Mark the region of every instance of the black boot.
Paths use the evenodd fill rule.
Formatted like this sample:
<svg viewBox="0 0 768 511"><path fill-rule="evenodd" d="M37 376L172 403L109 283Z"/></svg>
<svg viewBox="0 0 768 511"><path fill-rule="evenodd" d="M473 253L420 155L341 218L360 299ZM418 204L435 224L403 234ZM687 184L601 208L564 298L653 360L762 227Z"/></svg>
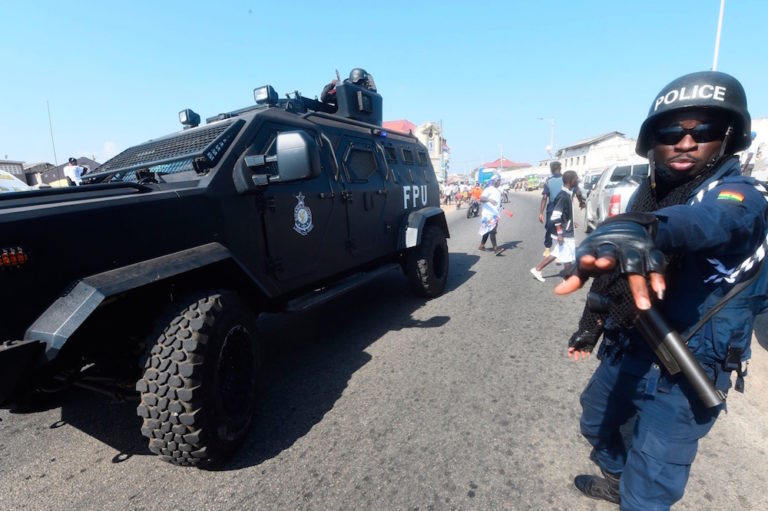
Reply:
<svg viewBox="0 0 768 511"><path fill-rule="evenodd" d="M620 476L619 476L602 471L604 477L589 475L579 475L575 477L574 482L575 486L583 493L591 498L605 500L616 504L620 504Z"/></svg>

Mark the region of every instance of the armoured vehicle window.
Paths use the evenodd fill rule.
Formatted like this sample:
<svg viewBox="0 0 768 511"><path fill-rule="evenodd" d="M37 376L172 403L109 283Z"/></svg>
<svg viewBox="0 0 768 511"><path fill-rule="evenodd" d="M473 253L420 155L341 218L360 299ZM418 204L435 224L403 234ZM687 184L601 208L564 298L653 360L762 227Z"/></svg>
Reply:
<svg viewBox="0 0 768 511"><path fill-rule="evenodd" d="M159 182L197 180L207 174L207 170L216 164L233 140L244 123L242 120L230 120L188 130L181 133L149 141L125 150L85 177L86 181L97 182L135 182L140 181ZM200 158L208 163L203 169L198 166L199 173L195 169L192 162Z"/></svg>
<svg viewBox="0 0 768 511"><path fill-rule="evenodd" d="M353 180L366 180L376 171L377 167L375 156L372 150L366 147L351 147L345 161L345 167L349 176Z"/></svg>
<svg viewBox="0 0 768 511"><path fill-rule="evenodd" d="M427 155L423 151L419 151L418 153L419 165L426 166L428 165L428 160Z"/></svg>
<svg viewBox="0 0 768 511"><path fill-rule="evenodd" d="M386 146L385 148L385 152L386 158L388 162L396 163L397 161L397 157L395 148L392 146Z"/></svg>
<svg viewBox="0 0 768 511"><path fill-rule="evenodd" d="M173 182L197 180L203 176L194 171L192 158L179 161L133 170L120 171L106 178L104 182L138 182L146 179L152 182Z"/></svg>
<svg viewBox="0 0 768 511"><path fill-rule="evenodd" d="M403 159L406 164L410 164L411 165L415 163L413 152L411 149L406 149L404 147L402 151L403 155Z"/></svg>

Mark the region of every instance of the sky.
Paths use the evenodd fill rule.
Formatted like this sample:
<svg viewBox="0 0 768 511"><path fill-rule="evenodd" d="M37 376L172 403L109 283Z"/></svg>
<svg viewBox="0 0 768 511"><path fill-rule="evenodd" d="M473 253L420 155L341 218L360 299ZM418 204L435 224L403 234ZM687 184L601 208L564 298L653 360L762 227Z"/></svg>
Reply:
<svg viewBox="0 0 768 511"><path fill-rule="evenodd" d="M4 68L0 88L0 159L61 164L71 156L92 158L102 163L127 147L180 130L178 111L190 107L204 118L253 104L253 88L270 83L281 95L295 91L314 98L338 71L345 78L353 67L362 67L373 75L384 105L384 120L408 119L418 125L428 121L441 122L451 153L450 172L464 173L498 157L534 164L546 158L554 124L555 149L614 130L633 138L660 88L683 73L712 69L721 0L656 0L356 1L273 1L249 0L207 1L38 1L0 0L0 64ZM726 0L716 69L736 76L745 87L752 117L768 117L768 28L768 2L761 0Z"/></svg>

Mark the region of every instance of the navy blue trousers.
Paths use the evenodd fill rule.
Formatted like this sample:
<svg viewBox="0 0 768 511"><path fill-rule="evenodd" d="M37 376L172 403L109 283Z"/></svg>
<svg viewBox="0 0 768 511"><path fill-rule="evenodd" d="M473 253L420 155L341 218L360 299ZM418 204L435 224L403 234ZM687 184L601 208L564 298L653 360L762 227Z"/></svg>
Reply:
<svg viewBox="0 0 768 511"><path fill-rule="evenodd" d="M544 223L545 231L545 235L544 244L545 248L551 248L553 244L552 234L554 231L554 227L551 223L550 219L552 212L554 208L553 204L551 209L548 203L546 209L546 214Z"/></svg>
<svg viewBox="0 0 768 511"><path fill-rule="evenodd" d="M580 424L582 433L592 446L595 462L606 471L620 475L621 509L665 510L682 498L691 466L697 452L698 440L708 433L724 405L710 409L705 408L685 380L663 378L658 367L647 362L647 371L628 371L626 365L631 359L621 360L607 355L596 370L582 394L580 399L583 410ZM633 417L637 418L628 447L619 429Z"/></svg>

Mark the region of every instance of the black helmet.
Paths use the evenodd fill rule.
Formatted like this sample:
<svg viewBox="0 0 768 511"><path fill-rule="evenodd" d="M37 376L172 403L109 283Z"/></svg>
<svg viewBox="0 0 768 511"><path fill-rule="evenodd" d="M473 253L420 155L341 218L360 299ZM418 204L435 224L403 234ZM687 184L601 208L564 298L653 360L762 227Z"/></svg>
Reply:
<svg viewBox="0 0 768 511"><path fill-rule="evenodd" d="M671 112L690 109L714 110L729 117L734 130L728 148L725 148L727 153L733 153L747 148L750 143L751 119L748 111L745 91L739 81L726 73L711 71L704 71L685 75L671 82L661 90L651 106L647 117L641 126L636 146L636 154L645 157L653 144L652 130L658 119Z"/></svg>
<svg viewBox="0 0 768 511"><path fill-rule="evenodd" d="M360 68L354 68L350 73L349 77L349 81L355 84L359 85L367 81L369 75L364 69Z"/></svg>
<svg viewBox="0 0 768 511"><path fill-rule="evenodd" d="M71 156L68 160L69 163L72 164L77 164L77 162L76 158L72 157Z"/></svg>

